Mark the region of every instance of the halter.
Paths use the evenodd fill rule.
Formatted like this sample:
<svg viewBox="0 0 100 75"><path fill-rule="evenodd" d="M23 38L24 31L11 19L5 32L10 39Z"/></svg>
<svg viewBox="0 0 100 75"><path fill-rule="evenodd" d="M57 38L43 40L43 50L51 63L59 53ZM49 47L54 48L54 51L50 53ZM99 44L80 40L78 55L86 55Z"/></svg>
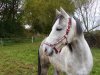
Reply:
<svg viewBox="0 0 100 75"><path fill-rule="evenodd" d="M56 54L61 52L62 49L59 50L55 47L64 40L66 39L67 40L67 36L70 30L71 24L71 18L69 18L68 21L68 26L66 30L66 34L55 43L56 44L44 43L44 44L49 46L55 50ZM66 42L65 44L67 44L67 41Z"/></svg>

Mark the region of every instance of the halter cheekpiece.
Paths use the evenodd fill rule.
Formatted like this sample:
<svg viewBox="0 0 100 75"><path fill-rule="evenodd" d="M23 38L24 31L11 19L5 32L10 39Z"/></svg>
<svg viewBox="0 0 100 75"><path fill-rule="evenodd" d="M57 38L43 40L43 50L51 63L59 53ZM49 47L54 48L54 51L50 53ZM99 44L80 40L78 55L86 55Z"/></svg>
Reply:
<svg viewBox="0 0 100 75"><path fill-rule="evenodd" d="M67 40L67 37L68 34L70 30L71 26L71 18L69 18L68 21L68 25L66 30L66 34L55 43L56 44L44 43L44 44L49 46L53 48L54 49L56 54L61 52L62 49L58 50L56 47L56 45L57 45L65 39ZM66 45L67 43L67 42L66 40Z"/></svg>

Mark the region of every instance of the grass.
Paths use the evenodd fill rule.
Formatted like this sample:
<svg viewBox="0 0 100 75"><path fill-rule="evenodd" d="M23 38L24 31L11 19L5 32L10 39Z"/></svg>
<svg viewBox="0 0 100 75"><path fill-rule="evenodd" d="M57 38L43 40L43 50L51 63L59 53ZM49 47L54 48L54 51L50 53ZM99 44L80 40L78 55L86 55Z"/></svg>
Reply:
<svg viewBox="0 0 100 75"><path fill-rule="evenodd" d="M4 46L0 46L0 75L34 75L35 72L36 74L37 68L37 61L38 63L37 58L37 52L39 44L38 42L34 43L33 44L31 43L19 43L12 45Z"/></svg>
<svg viewBox="0 0 100 75"><path fill-rule="evenodd" d="M40 44L40 40L37 40L39 41L35 41L34 43L28 43L30 42L26 43L19 43L12 45L0 46L0 75L37 75L37 64L38 62L37 57L38 49ZM91 75L99 75L100 73L100 49L96 48L93 48L92 51L94 59L94 63L93 72L92 70ZM49 75L53 75L52 74L53 71L48 72L51 74ZM51 67L50 70L52 69Z"/></svg>
<svg viewBox="0 0 100 75"><path fill-rule="evenodd" d="M94 65L93 69L91 73L91 75L100 75L100 49L96 48L93 48L92 51L94 61Z"/></svg>

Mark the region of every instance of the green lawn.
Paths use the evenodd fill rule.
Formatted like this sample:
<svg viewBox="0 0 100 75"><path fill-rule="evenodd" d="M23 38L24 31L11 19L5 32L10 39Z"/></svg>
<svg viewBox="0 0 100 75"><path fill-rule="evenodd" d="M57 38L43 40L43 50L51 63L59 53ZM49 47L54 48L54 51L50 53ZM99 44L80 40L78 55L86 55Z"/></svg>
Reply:
<svg viewBox="0 0 100 75"><path fill-rule="evenodd" d="M0 46L0 75L34 75L36 73L37 69L37 61L38 63L37 58L37 52L39 44L38 42L36 43L31 44L33 43L19 43L12 45L4 46Z"/></svg>
<svg viewBox="0 0 100 75"><path fill-rule="evenodd" d="M37 75L37 65L38 61L37 58L37 54L40 43L41 42L36 41L38 42L32 43L34 44L30 43L18 43L13 45L1 46L0 47L0 75ZM100 49L98 49L94 48L93 50L92 48L92 52L94 57L94 67L92 72L91 75L100 75ZM53 73L49 74L51 75Z"/></svg>

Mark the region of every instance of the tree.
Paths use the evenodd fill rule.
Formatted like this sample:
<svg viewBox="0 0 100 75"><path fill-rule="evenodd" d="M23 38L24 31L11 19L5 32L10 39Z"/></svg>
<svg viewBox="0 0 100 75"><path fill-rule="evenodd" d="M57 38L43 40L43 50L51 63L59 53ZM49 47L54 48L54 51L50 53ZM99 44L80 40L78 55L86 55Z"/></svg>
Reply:
<svg viewBox="0 0 100 75"><path fill-rule="evenodd" d="M10 37L15 36L13 37L18 36L21 34L22 34L22 28L19 18L20 20L20 14L17 13L19 8L18 9L20 1L21 0L1 0L0 3L0 37Z"/></svg>
<svg viewBox="0 0 100 75"><path fill-rule="evenodd" d="M78 16L78 18L79 16L81 20L84 27L84 31L88 32L98 27L99 25L100 27L100 25L96 24L97 20L96 22L96 14L98 14L97 10L98 8L98 4L99 6L98 1L99 0L72 0L72 1L74 4L76 8L76 12L75 12Z"/></svg>
<svg viewBox="0 0 100 75"><path fill-rule="evenodd" d="M24 3L23 8L24 6L24 10L23 19L22 17L24 25L27 24L32 25L32 32L35 33L49 33L53 24L52 25L55 15L55 9L59 9L61 5L67 12L72 13L73 13L74 9L74 7L70 2L69 0L37 0L39 1L35 0L26 0Z"/></svg>

